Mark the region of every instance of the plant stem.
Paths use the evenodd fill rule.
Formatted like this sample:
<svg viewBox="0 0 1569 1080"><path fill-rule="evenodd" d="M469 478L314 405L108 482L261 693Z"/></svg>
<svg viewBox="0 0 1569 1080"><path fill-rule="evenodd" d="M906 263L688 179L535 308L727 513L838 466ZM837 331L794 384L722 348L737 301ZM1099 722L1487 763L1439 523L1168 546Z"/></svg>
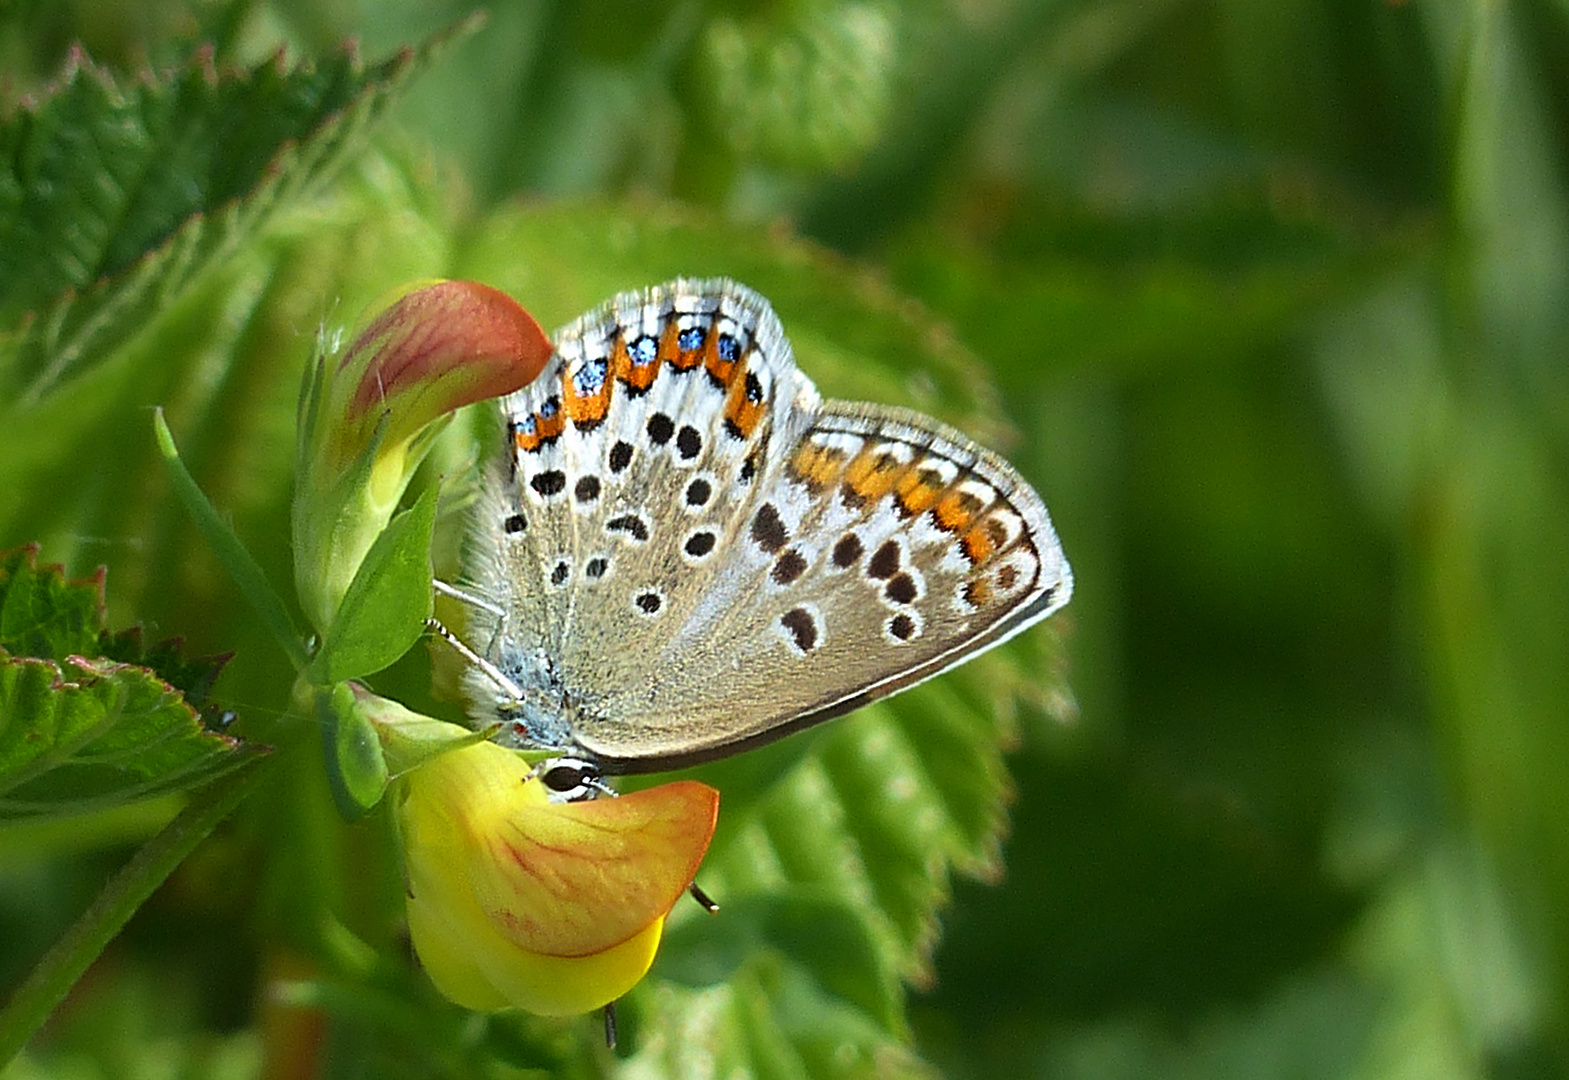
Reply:
<svg viewBox="0 0 1569 1080"><path fill-rule="evenodd" d="M267 579L265 573L203 493L183 463L160 407L155 410L155 433L161 453L169 470L179 499L227 572L287 654L297 671L302 671L310 663L302 641L282 601Z"/></svg>
<svg viewBox="0 0 1569 1080"><path fill-rule="evenodd" d="M22 1049L89 966L145 900L212 829L255 789L274 757L255 754L242 768L197 793L187 808L138 851L105 885L96 898L63 936L50 948L0 1014L0 1071Z"/></svg>

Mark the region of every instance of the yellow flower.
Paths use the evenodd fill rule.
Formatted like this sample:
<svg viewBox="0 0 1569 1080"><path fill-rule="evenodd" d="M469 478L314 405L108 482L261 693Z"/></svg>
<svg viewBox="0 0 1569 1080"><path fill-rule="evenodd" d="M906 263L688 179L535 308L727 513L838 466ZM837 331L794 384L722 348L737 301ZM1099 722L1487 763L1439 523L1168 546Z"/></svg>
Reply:
<svg viewBox="0 0 1569 1080"><path fill-rule="evenodd" d="M621 997L641 979L653 962L667 913L691 881L712 837L718 806L718 791L694 781L680 781L621 797L553 804L520 755L487 741L442 754L406 776L398 813L410 889L406 912L415 949L437 989L450 999L476 1011L515 1007L543 1015L571 1015L590 1011Z"/></svg>

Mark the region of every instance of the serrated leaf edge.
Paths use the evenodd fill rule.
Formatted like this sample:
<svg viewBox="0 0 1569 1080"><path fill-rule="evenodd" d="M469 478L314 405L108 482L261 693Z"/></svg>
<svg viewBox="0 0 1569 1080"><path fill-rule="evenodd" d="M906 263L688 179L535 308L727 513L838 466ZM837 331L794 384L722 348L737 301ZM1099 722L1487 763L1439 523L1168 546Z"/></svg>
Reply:
<svg viewBox="0 0 1569 1080"><path fill-rule="evenodd" d="M186 733L167 730L154 742L138 745L137 752L187 733L220 743L235 755L245 751L265 752L265 748L253 747L223 733L209 730L202 725L199 714L186 702L182 693L164 680L153 669L112 661L96 660L76 655L68 656L65 663L83 673L83 678L68 678L62 666L49 659L32 657L12 657L0 650L0 664L44 666L51 674L49 688L52 693L89 689L123 670L143 673L161 686L161 697L155 708L160 709L176 702L187 713L191 727ZM32 804L8 800L5 795L75 756L75 751L111 729L122 718L125 699L124 689L116 684L113 704L99 723L89 726L72 738L60 741L36 759L0 783L0 809L12 814L25 813ZM103 802L122 803L136 798L139 786L144 792L163 787L168 778L189 771L190 766L159 776L154 784L133 786L116 791L110 800L86 799L72 809L88 810Z"/></svg>

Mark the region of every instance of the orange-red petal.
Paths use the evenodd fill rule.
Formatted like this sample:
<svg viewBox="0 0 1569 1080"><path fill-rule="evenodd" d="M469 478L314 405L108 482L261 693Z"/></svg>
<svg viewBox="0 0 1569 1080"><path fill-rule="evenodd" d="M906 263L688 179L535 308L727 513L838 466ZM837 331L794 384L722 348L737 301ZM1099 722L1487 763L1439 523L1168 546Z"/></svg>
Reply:
<svg viewBox="0 0 1569 1080"><path fill-rule="evenodd" d="M487 285L464 281L439 281L406 291L375 316L344 353L338 364L339 377L355 378L345 417L352 421L391 407L393 415L387 438L389 446L412 434L425 424L461 406L514 391L534 380L552 353L548 338L530 314L508 295Z"/></svg>
<svg viewBox="0 0 1569 1080"><path fill-rule="evenodd" d="M515 816L488 837L493 871L474 875L475 897L505 935L522 948L547 955L565 957L587 955L624 942L670 910L695 875L715 827L719 793L695 781L679 781L613 799L538 806Z"/></svg>

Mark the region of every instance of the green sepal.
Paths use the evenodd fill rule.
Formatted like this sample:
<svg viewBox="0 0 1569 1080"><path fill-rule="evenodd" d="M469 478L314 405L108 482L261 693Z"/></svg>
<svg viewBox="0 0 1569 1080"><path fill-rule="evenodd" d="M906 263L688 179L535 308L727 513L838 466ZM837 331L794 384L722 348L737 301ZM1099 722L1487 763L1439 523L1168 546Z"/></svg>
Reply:
<svg viewBox="0 0 1569 1080"><path fill-rule="evenodd" d="M155 437L178 499L220 563L298 670L305 666L306 658L301 638L282 600L272 587L261 567L205 495L184 465L160 407L154 410Z"/></svg>
<svg viewBox="0 0 1569 1080"><path fill-rule="evenodd" d="M364 815L380 801L389 780L389 769L375 730L348 683L340 683L330 687L317 687L314 693L314 709L321 726L324 761L330 789L336 806L345 820L352 821Z"/></svg>
<svg viewBox="0 0 1569 1080"><path fill-rule="evenodd" d="M359 711L368 719L378 739L393 779L400 777L442 754L487 740L500 729L499 723L477 731L463 726L435 719L412 711L395 701L381 697L351 683Z"/></svg>
<svg viewBox="0 0 1569 1080"><path fill-rule="evenodd" d="M306 677L316 686L327 686L380 671L395 662L416 643L433 611L431 545L437 504L438 486L430 485L412 507L394 517L371 546L348 588Z"/></svg>

